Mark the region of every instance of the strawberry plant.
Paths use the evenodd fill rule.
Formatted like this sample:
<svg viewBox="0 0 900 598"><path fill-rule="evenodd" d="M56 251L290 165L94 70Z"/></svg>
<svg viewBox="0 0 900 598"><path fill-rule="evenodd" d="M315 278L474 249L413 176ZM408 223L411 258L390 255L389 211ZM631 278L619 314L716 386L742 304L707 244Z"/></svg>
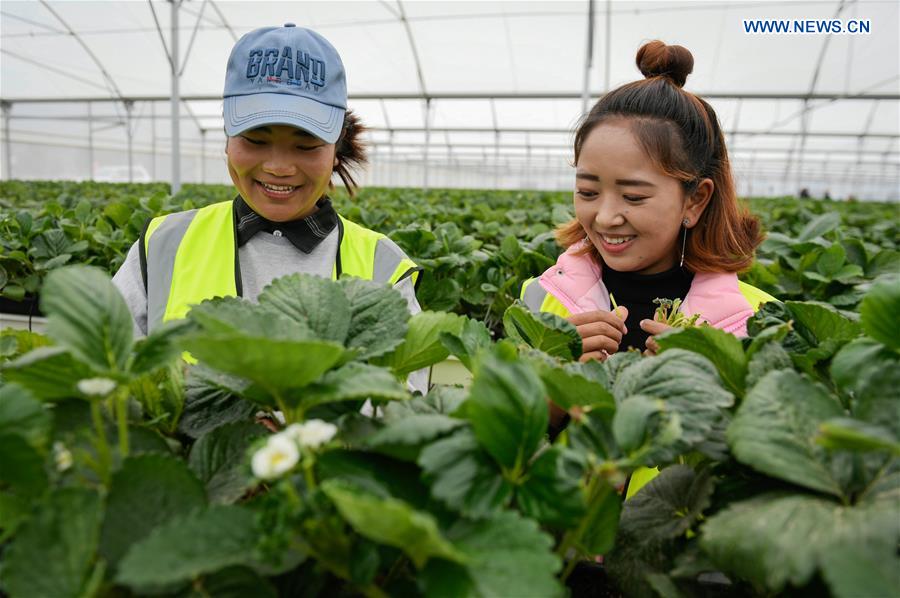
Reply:
<svg viewBox="0 0 900 598"><path fill-rule="evenodd" d="M573 325L552 315L535 316L515 303L500 318L507 339L496 342L485 324L453 313L426 311L411 318L394 290L356 279L329 280L297 275L274 281L254 304L231 298L202 302L184 319L135 342L129 314L105 273L87 266L64 266L49 273L41 298L49 336L11 332L0 337L0 444L5 464L0 470L0 589L16 596L237 594L290 595L559 595L601 555L606 591L631 595L894 595L898 590L897 474L900 432L897 426L900 296L896 278L884 277L871 284L855 320L819 303L792 301L765 307L750 322L751 337L742 340L710 327L681 328L659 335L660 354L617 353L604 362L578 363L581 346ZM409 373L453 354L473 373L470 387L433 387L426 396L410 394L403 382ZM572 416L570 426L552 442L547 438L548 397ZM620 487L640 467L659 467L660 474L626 501Z"/></svg>

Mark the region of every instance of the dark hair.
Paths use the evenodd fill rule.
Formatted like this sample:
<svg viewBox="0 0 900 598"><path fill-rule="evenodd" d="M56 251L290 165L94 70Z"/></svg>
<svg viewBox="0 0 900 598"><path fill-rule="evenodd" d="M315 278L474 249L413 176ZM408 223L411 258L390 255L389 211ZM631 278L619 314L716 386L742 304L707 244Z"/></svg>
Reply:
<svg viewBox="0 0 900 598"><path fill-rule="evenodd" d="M357 169L368 162L366 147L363 141L362 136L366 129L361 120L352 110L346 110L341 134L336 144L335 154L337 161L334 171L340 178L350 195L353 196L358 186L350 170Z"/></svg>
<svg viewBox="0 0 900 598"><path fill-rule="evenodd" d="M580 121L574 140L574 153L576 165L587 136L601 123L620 120L626 123L654 164L668 175L680 180L686 196L693 194L702 180L708 178L714 182L713 194L695 226L688 230L684 262L692 272L736 272L750 268L756 247L763 241L759 221L737 199L732 172L722 131L713 108L705 100L681 88L694 67L693 55L685 48L655 40L643 45L637 53L636 62L645 79L626 84L605 94ZM583 240L586 235L576 219L557 229L557 239L565 248ZM591 252L599 261L599 255L590 243L584 252Z"/></svg>

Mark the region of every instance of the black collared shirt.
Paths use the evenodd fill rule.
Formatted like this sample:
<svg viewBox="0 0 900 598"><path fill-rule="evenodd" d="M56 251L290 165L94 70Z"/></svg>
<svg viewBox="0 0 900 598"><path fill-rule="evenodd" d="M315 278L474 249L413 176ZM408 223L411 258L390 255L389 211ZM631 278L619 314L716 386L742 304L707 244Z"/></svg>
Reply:
<svg viewBox="0 0 900 598"><path fill-rule="evenodd" d="M308 254L314 250L334 229L338 222L338 217L328 196L321 198L316 204L318 210L306 218L285 222L274 222L266 219L254 211L239 194L235 199L235 212L237 223L237 239L238 247L242 246L258 233L264 231L271 234L282 235L286 238L298 249Z"/></svg>
<svg viewBox="0 0 900 598"><path fill-rule="evenodd" d="M656 274L644 275L631 272L618 272L603 264L602 269L602 277L607 290L613 294L618 305L627 307L629 314L626 321L628 332L623 338L618 351L626 351L630 346L643 351L649 334L639 327L642 319L652 319L657 307L652 300L659 298L684 300L690 288L694 274L677 265L670 270Z"/></svg>

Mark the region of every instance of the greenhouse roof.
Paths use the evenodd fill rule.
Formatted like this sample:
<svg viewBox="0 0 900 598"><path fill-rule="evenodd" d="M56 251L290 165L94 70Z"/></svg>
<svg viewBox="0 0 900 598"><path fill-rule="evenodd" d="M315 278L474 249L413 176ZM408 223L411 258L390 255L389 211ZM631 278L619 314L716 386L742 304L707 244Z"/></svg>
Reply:
<svg viewBox="0 0 900 598"><path fill-rule="evenodd" d="M434 156L494 153L570 154L571 130L582 112L582 96L587 78L592 99L610 88L640 78L633 59L641 44L653 38L685 46L694 54L695 68L684 87L711 100L736 155L776 163L801 155L806 164L828 172L828 160L870 163L897 185L900 125L900 3L893 1L725 1L431 2L236 2L197 0L181 2L178 17L182 145L193 147L208 136L222 140L221 96L226 58L236 38L255 28L292 22L322 32L340 51L348 74L350 105L372 129L372 142L397 151L421 152L426 144ZM83 143L86 117L109 126L92 126L93 143L122 144L128 99L134 144L169 143L169 124L151 127L147 123L170 119L173 3L161 1L110 2L8 1L2 3L2 99L10 109L10 138L27 142L53 133L73 144ZM747 34L743 22L754 19L866 22L869 34ZM588 44L589 9L593 14L592 44ZM589 46L591 64L585 77Z"/></svg>

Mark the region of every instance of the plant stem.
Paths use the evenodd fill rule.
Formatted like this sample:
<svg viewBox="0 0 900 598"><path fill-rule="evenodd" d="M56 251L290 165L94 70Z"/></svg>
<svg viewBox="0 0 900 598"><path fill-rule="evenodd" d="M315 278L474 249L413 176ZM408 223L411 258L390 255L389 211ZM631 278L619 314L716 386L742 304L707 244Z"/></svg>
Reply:
<svg viewBox="0 0 900 598"><path fill-rule="evenodd" d="M92 420L96 434L96 445L98 456L98 473L104 484L108 486L111 466L111 459L109 447L104 426L100 403L99 399L93 399L90 402Z"/></svg>
<svg viewBox="0 0 900 598"><path fill-rule="evenodd" d="M403 555L397 558L390 568L382 584L386 586L393 580L399 570L401 565L407 560Z"/></svg>
<svg viewBox="0 0 900 598"><path fill-rule="evenodd" d="M566 560L569 549L580 543L588 525L594 518L596 514L595 510L603 506L603 502L596 500L599 486L605 478L601 468L595 468L591 470L591 475L587 490L587 496L588 510L578 526L574 531L570 530L565 535L557 553L564 560ZM568 561L565 569L560 580L564 583L568 577L572 572L580 559L577 553L575 557Z"/></svg>
<svg viewBox="0 0 900 598"><path fill-rule="evenodd" d="M119 387L114 398L117 418L119 442L119 447L122 458L127 457L130 451L129 441L128 420L128 387Z"/></svg>
<svg viewBox="0 0 900 598"><path fill-rule="evenodd" d="M311 451L304 450L303 464L302 466L304 478L308 489L310 491L314 490L317 486L315 479L313 470L315 462L315 457Z"/></svg>

